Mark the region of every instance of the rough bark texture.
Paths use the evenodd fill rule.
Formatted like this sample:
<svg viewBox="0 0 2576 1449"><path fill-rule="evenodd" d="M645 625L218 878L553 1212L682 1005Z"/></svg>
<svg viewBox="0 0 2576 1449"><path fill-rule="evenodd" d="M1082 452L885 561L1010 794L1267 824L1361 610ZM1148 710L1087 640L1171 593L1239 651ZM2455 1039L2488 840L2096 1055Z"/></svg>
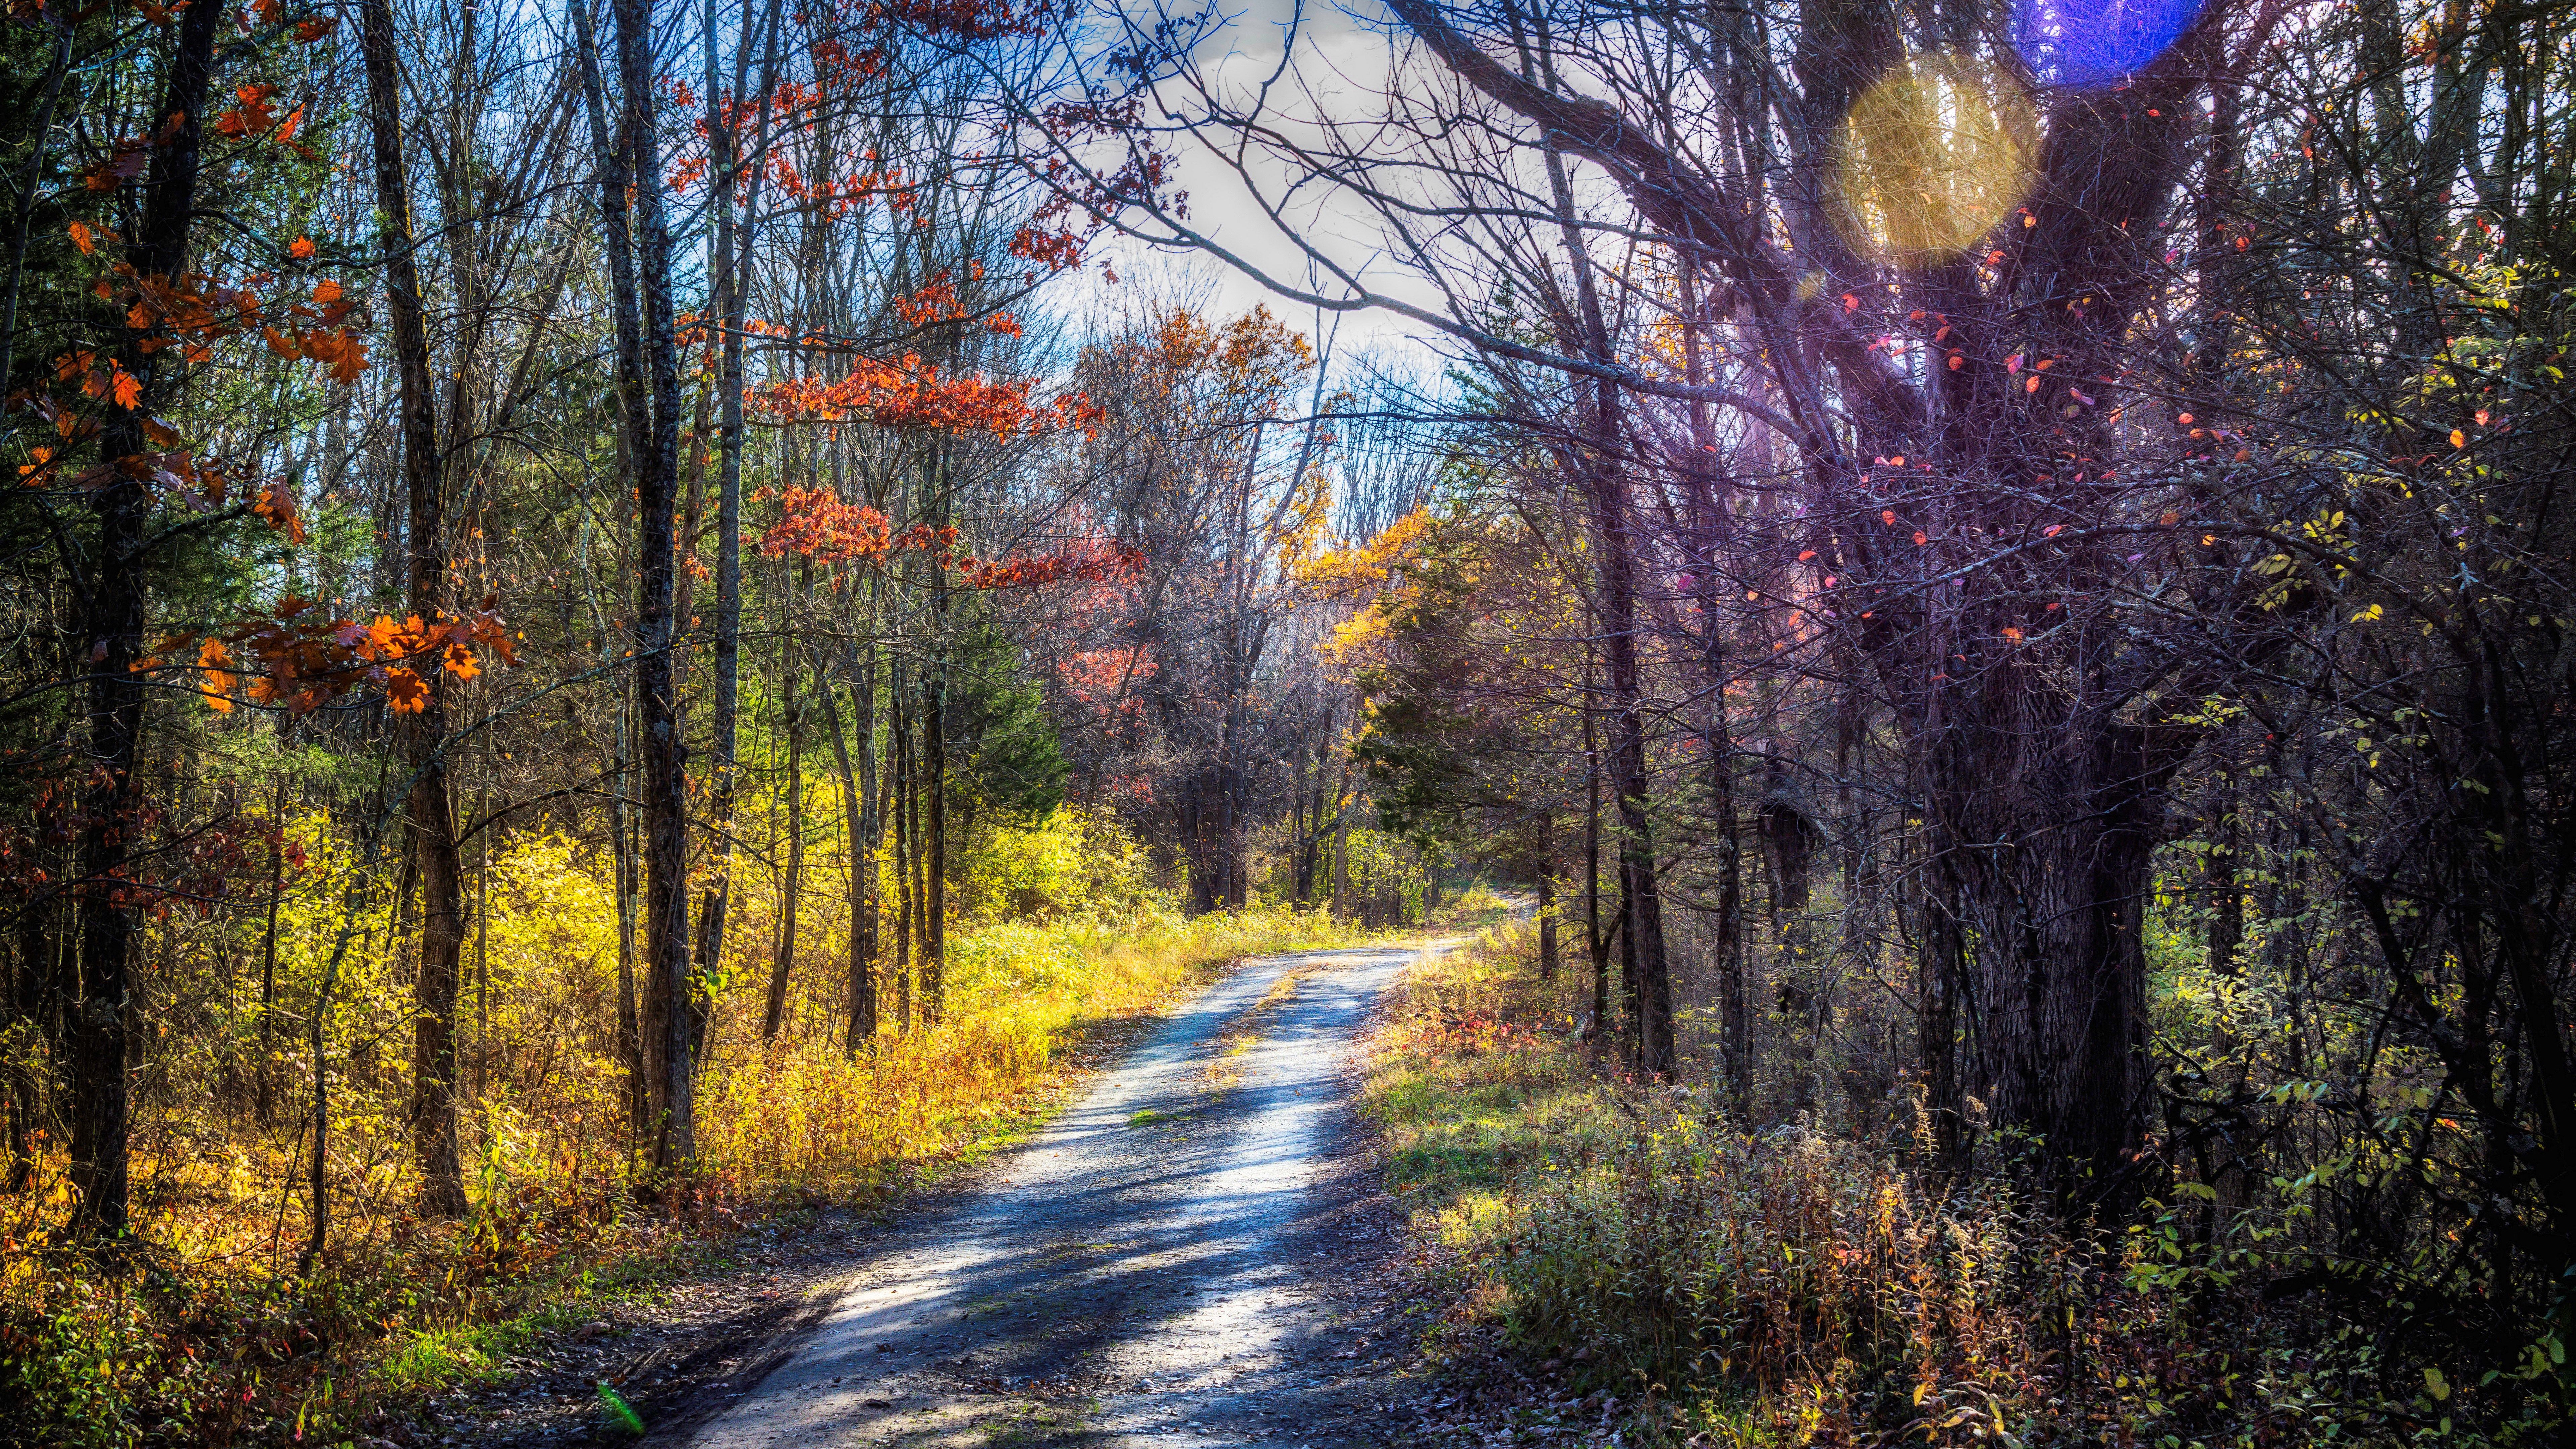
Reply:
<svg viewBox="0 0 2576 1449"><path fill-rule="evenodd" d="M618 434L621 462L641 481L641 459L648 444L641 322L627 194L631 152L622 117L612 139L595 30L588 6L573 6L572 13L588 127L597 157L597 202L608 265L616 363L612 375L621 424ZM640 862L626 807L629 773L636 766L637 700L631 689L620 700L610 819L615 841L620 942L619 973L619 1044L629 1075L627 1098L634 1143L648 1140L652 1098L637 969L637 939ZM620 489L622 532L631 534L636 523L634 504Z"/></svg>
<svg viewBox="0 0 2576 1449"><path fill-rule="evenodd" d="M129 1175L126 1137L130 1110L128 992L134 902L127 898L130 848L140 797L137 781L147 683L131 666L144 653L148 579L147 532L155 497L139 457L147 450L144 415L159 399L160 351L145 351L138 333L121 347L119 365L144 385L138 409L108 405L99 450L109 475L89 500L95 540L89 600L79 623L90 648L86 722L95 784L87 792L78 851L78 986L66 1031L72 1179L83 1227L103 1236L122 1235L127 1225ZM148 165L143 208L126 260L141 277L173 277L185 267L200 166L202 119L221 9L210 5L183 11L152 135L163 138Z"/></svg>
<svg viewBox="0 0 2576 1449"><path fill-rule="evenodd" d="M412 775L404 822L421 891L421 932L414 984L414 1077L409 1124L422 1174L421 1208L434 1216L458 1216L466 1206L461 1171L456 1097L458 1061L456 1024L464 927L461 862L445 758L446 675L435 658L411 664L429 686L422 708L399 723L404 760ZM396 410L407 504L406 606L414 617L433 621L446 613L447 554L443 486L427 332L416 263L407 166L403 148L400 58L389 0L366 0L361 10L360 43L366 73L379 248L384 258L384 293L396 382Z"/></svg>
<svg viewBox="0 0 2576 1449"><path fill-rule="evenodd" d="M878 1033L881 1010L876 964L879 952L878 902L881 793L874 746L878 666L876 645L872 638L865 650L854 701L858 727L856 774L857 803L851 859L857 863L851 886L852 925L849 952L850 1037L853 1050L872 1042Z"/></svg>
<svg viewBox="0 0 2576 1449"><path fill-rule="evenodd" d="M648 399L649 428L638 458L639 576L635 647L645 839L646 964L641 1016L649 1091L647 1137L651 1167L664 1173L687 1163L694 1155L684 752L675 687L675 567L680 399L671 279L671 244L659 185L634 188L641 349L647 375L634 390ZM614 0L624 123L631 150L632 174L650 178L661 175L655 115L651 0Z"/></svg>
<svg viewBox="0 0 2576 1449"><path fill-rule="evenodd" d="M791 645L783 674L782 730L787 742L785 801L786 808L787 857L780 881L777 928L763 1018L762 1037L764 1043L774 1041L781 1027L796 953L799 907L804 863L804 812L802 758L803 733L801 703L797 689L801 666Z"/></svg>
<svg viewBox="0 0 2576 1449"><path fill-rule="evenodd" d="M936 641L922 684L922 791L925 797L921 950L919 966L921 1019L924 1025L936 1025L943 1011L947 854L944 630ZM945 615L945 588L941 589L936 614Z"/></svg>

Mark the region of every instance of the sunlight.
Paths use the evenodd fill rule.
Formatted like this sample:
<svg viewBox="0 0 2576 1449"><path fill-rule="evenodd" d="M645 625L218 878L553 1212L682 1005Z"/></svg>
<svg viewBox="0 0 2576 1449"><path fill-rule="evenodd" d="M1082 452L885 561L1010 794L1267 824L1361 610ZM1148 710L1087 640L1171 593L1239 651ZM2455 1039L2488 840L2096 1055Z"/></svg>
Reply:
<svg viewBox="0 0 2576 1449"><path fill-rule="evenodd" d="M1843 229L1853 246L1900 267L1918 271L1956 258L1988 233L2029 193L2038 145L2037 122L2028 98L2017 83L1988 63L1957 51L1940 51L1916 57L1890 69L1862 93L1849 111L1836 176Z"/></svg>

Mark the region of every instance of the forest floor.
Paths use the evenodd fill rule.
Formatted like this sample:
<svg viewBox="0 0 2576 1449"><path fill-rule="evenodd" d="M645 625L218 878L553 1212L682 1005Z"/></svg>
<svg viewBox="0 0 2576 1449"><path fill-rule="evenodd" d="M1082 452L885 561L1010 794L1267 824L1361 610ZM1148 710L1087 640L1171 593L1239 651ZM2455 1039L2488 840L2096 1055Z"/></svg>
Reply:
<svg viewBox="0 0 2576 1449"><path fill-rule="evenodd" d="M643 1415L651 1443L737 1449L816 1445L981 1446L1196 1444L1387 1444L1439 1413L1433 1364L1418 1355L1443 1305L1382 1186L1373 1138L1355 1114L1363 1041L1383 992L1420 956L1456 940L1286 953L1248 961L1124 1042L1095 1042L1100 1068L1065 1109L1027 1137L926 1189L869 1212L820 1205L771 1215L697 1270L530 1340L503 1379L439 1404L445 1443L521 1445L624 1442L596 1387L608 1381Z"/></svg>

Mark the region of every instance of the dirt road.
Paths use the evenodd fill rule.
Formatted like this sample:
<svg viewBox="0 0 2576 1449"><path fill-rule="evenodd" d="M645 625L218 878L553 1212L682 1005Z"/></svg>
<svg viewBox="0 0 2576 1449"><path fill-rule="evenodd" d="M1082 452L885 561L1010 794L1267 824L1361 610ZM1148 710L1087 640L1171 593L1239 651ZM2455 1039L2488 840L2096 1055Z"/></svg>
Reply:
<svg viewBox="0 0 2576 1449"><path fill-rule="evenodd" d="M1317 1222L1333 1194L1320 1181L1346 1109L1346 1066L1374 999L1417 954L1417 948L1364 948L1263 958L1236 968L1115 1066L1066 1114L1019 1151L990 1189L917 1226L859 1274L789 1359L693 1436L701 1449L786 1449L790 1446L1352 1444L1384 1442L1383 1390L1339 1361L1352 1356L1317 1285L1337 1246Z"/></svg>

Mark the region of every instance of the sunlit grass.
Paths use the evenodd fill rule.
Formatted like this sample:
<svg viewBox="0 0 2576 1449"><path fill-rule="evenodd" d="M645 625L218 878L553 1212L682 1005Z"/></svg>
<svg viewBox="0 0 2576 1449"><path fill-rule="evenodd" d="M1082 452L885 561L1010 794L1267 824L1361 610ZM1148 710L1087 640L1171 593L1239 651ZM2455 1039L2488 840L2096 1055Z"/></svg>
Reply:
<svg viewBox="0 0 2576 1449"><path fill-rule="evenodd" d="M123 1445L150 1431L194 1441L282 1434L335 1442L374 1409L508 1376L513 1355L620 1302L646 1301L675 1277L723 1269L747 1227L792 1227L799 1214L833 1201L865 1203L977 1162L1035 1132L1062 1101L1084 1041L1142 1023L1240 958L1345 941L1354 933L1323 915L1270 909L1192 919L1159 906L964 929L951 936L945 1019L882 1035L861 1053L814 1023L763 1046L757 993L740 980L717 1004L698 1101L698 1166L683 1190L648 1208L634 1191L623 1104L624 1069L594 1030L613 982L614 919L596 870L555 842L506 865L490 943L502 1007L489 1030L540 1049L467 1105L469 1217L451 1226L412 1217L418 1177L400 1110L403 1038L385 1030L336 1060L329 1174L335 1226L312 1278L293 1271L309 1229L309 1089L287 1078L266 1126L234 1113L191 1113L142 1141L135 1158L137 1233L154 1268L141 1280L94 1272L63 1232L69 1197L59 1152L41 1159L28 1190L0 1197L0 1389L42 1406L62 1445ZM391 980L369 977L338 1006L347 1022L392 1003Z"/></svg>

